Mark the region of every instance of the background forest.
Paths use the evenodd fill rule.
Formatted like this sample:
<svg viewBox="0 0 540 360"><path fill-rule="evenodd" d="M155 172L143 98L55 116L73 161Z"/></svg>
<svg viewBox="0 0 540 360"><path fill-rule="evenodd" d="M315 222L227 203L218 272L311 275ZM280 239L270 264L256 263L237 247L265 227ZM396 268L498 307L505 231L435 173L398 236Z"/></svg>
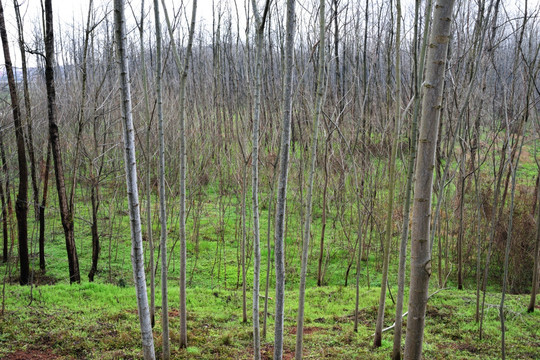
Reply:
<svg viewBox="0 0 540 360"><path fill-rule="evenodd" d="M264 359L268 358L397 359L540 359L540 308L538 304L540 223L540 3L531 1L480 0L476 1L260 0L167 2L163 1L86 1L82 17L63 18L54 13L51 0L1 0L0 29L5 64L0 73L0 196L2 236L0 338L0 359L109 358ZM34 18L31 7L40 7Z"/></svg>

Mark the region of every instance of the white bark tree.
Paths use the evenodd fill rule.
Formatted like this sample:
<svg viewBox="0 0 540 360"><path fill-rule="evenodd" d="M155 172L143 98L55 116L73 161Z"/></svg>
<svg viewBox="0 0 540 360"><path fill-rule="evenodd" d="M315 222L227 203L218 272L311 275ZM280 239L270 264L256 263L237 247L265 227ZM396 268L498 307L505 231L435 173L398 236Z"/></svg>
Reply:
<svg viewBox="0 0 540 360"><path fill-rule="evenodd" d="M115 34L119 66L122 116L126 180L132 244L131 258L137 299L138 310L142 339L143 353L146 360L155 358L154 345L152 331L145 276L140 214L135 147L135 133L133 125L129 69L127 60L124 0L114 0L114 12Z"/></svg>
<svg viewBox="0 0 540 360"><path fill-rule="evenodd" d="M258 12L256 0L252 0L252 5L255 18L256 36L256 54L255 60L256 64L255 85L255 98L253 111L252 158L252 201L254 241L253 245L254 257L253 303L253 332L254 360L260 359L260 332L259 309L260 267L261 265L260 242L259 205L258 194L259 172L258 168L259 156L259 131L261 102L262 80L262 55L264 43L264 30L266 18L268 13L271 0L266 0L262 18Z"/></svg>
<svg viewBox="0 0 540 360"><path fill-rule="evenodd" d="M160 225L161 269L162 316L161 314L162 330L162 358L166 360L170 359L169 323L168 310L168 290L167 277L168 273L167 260L167 224L165 174L165 153L163 123L162 88L162 43L161 28L159 8L159 0L154 0L155 31L156 37L156 87L159 141L159 192L160 214Z"/></svg>
<svg viewBox="0 0 540 360"><path fill-rule="evenodd" d="M291 134L292 92L295 21L295 0L287 0L286 35L285 51L284 82L282 118L282 127L280 157L280 172L278 184L278 189L276 211L275 238L275 259L276 281L276 291L275 300L276 304L275 317L275 327L274 360L281 360L283 353L284 298L285 286L285 272L284 249L287 184L289 161L290 154L289 153Z"/></svg>

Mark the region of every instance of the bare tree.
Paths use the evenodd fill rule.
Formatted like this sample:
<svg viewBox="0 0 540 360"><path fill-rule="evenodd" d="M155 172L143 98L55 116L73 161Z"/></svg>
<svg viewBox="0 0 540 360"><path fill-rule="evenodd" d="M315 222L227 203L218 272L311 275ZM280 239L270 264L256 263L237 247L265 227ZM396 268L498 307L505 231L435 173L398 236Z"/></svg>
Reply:
<svg viewBox="0 0 540 360"><path fill-rule="evenodd" d="M499 313L501 328L501 355L503 360L506 359L506 350L505 335L506 331L505 326L505 322L504 305L507 287L508 277L508 267L512 237L513 220L516 180L516 175L523 146L525 136L522 136L521 143L515 163L511 163L510 165L512 176L512 181L510 205L509 221L508 225L506 242L505 247L504 265L503 266L504 270L501 300L499 308Z"/></svg>
<svg viewBox="0 0 540 360"><path fill-rule="evenodd" d="M261 101L262 81L262 55L264 43L264 28L271 0L266 0L262 16L262 19L257 8L256 0L252 0L252 5L255 18L256 34L256 51L255 60L256 66L255 83L255 98L253 110L252 159L252 202L254 241L253 239L254 262L253 301L253 331L254 359L260 359L260 332L259 309L260 269L261 262L260 247L259 205L258 191L259 177L259 170L258 166L259 160L259 138L260 116Z"/></svg>
<svg viewBox="0 0 540 360"><path fill-rule="evenodd" d="M146 178L146 229L149 246L149 262L150 284L150 314L153 328L155 324L155 281L154 248L151 211L151 165L150 134L152 126L152 116L150 112L148 81L146 62L144 36L145 2L142 0L141 5L141 13L140 20L138 24L139 33L140 51L142 74L144 105L144 115L146 123Z"/></svg>
<svg viewBox="0 0 540 360"><path fill-rule="evenodd" d="M383 269L378 311L374 341L374 347L380 347L382 340L382 331L384 319L385 306L389 264L390 248L392 233L392 223L396 174L395 164L397 156L398 141L401 121L401 76L400 59L401 55L400 51L401 41L401 1L396 0L396 38L395 42L396 54L395 66L396 78L396 99L394 121L394 129L392 142L391 155L389 161L389 194L386 218L385 236L383 254Z"/></svg>
<svg viewBox="0 0 540 360"><path fill-rule="evenodd" d="M318 61L315 103L315 108L313 114L313 122L310 166L309 171L309 175L304 224L301 261L299 293L299 302L297 322L297 331L295 357L298 360L302 359L303 335L305 300L305 292L309 245L311 228L312 202L314 178L317 155L317 145L319 128L319 124L324 98L324 80L325 58L325 34L326 30L325 11L325 0L321 0L319 4L319 28Z"/></svg>
<svg viewBox="0 0 540 360"><path fill-rule="evenodd" d="M162 41L161 26L158 0L154 0L155 29L156 37L156 88L159 137L159 193L161 238L160 236L161 260L161 281L162 303L162 313L161 317L162 321L162 359L167 360L170 358L169 329L168 304L167 265L167 223L166 200L165 175L165 151L163 121L162 86Z"/></svg>
<svg viewBox="0 0 540 360"><path fill-rule="evenodd" d="M274 360L281 360L283 353L284 298L285 293L285 264L284 251L287 181L289 165L289 154L291 131L292 100L292 92L295 22L295 0L287 0L286 33L285 48L284 81L284 86L282 108L282 127L280 157L280 172L278 186L276 213L275 236L275 257L276 279L276 290L275 301L276 305L275 316L275 327Z"/></svg>
<svg viewBox="0 0 540 360"><path fill-rule="evenodd" d="M400 242L400 247L398 271L398 290L396 302L396 309L394 337L392 360L399 360L401 357L401 348L405 278L406 263L410 216L410 207L413 187L414 163L416 158L417 146L417 127L420 108L420 100L422 76L425 62L426 49L429 32L429 14L431 14L432 0L427 1L425 13L427 14L424 29L419 60L417 56L418 45L420 0L415 0L415 7L413 51L414 61L414 81L413 85L414 95L414 107L410 137L410 157L408 161L406 190L403 208L403 224Z"/></svg>
<svg viewBox="0 0 540 360"><path fill-rule="evenodd" d="M433 173L438 130L447 54L454 0L436 0L433 18L433 25L427 54L426 73L419 134L418 153L416 167L413 212L410 289L409 304L409 317L407 325L405 348L405 359L421 359L422 345L429 280L431 273L431 253L429 237Z"/></svg>
<svg viewBox="0 0 540 360"><path fill-rule="evenodd" d="M162 0L162 4L171 42L175 64L180 75L180 96L179 100L180 104L179 118L180 136L180 225L179 229L180 235L180 347L187 348L187 324L186 301L186 228L185 224L186 220L186 181L187 161L186 142L185 121L186 83L192 51L192 47L194 34L197 4L197 0L194 0L192 6L192 13L187 46L183 65L174 40L173 30L164 1Z"/></svg>
<svg viewBox="0 0 540 360"><path fill-rule="evenodd" d="M20 265L20 276L19 281L21 285L25 285L29 283L29 277L30 273L29 268L27 231L27 217L28 207L27 203L28 197L28 174L22 121L20 108L16 85L10 53L4 17L3 5L0 0L0 35L2 42L4 56L7 75L13 116L17 147L17 152L19 172L19 185L16 206L16 211L18 234L19 257Z"/></svg>
<svg viewBox="0 0 540 360"><path fill-rule="evenodd" d="M80 282L80 275L78 259L74 236L73 206L69 206L70 202L66 195L66 189L64 175L64 171L57 119L56 96L56 89L54 75L55 54L54 45L52 0L45 0L45 73L47 90L49 129L49 136L53 158L60 210L61 220L65 235L70 277L70 283Z"/></svg>
<svg viewBox="0 0 540 360"><path fill-rule="evenodd" d="M135 151L135 134L133 125L131 99L130 80L126 48L126 36L124 6L124 0L115 0L114 5L115 36L118 56L120 77L121 97L123 124L123 132L126 180L132 244L131 254L137 301L142 340L143 353L146 360L155 358L154 346L145 277L140 214Z"/></svg>

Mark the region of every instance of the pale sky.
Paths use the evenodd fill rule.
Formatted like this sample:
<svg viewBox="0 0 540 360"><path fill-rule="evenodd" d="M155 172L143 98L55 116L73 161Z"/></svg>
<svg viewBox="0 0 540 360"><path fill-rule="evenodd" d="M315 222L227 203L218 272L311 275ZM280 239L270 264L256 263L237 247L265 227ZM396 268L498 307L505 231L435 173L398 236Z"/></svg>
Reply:
<svg viewBox="0 0 540 360"><path fill-rule="evenodd" d="M90 0L52 0L53 6L53 14L55 25L55 36L61 34L60 30L65 31L70 30L73 23L81 24L85 21ZM212 27L212 6L231 9L234 18L236 15L236 8L240 19L240 29L242 33L245 29L245 7L251 4L251 0L198 0L197 21L210 31ZM41 0L19 0L24 25L26 42L30 44L37 28L41 27ZM20 55L18 51L15 17L12 0L3 0L8 37L11 43L12 58L15 66L20 66ZM173 10L185 3L187 7L187 16L190 17L192 0L166 0L169 13L172 17ZM102 14L107 10L113 10L113 0L94 0L94 8L97 14ZM297 5L297 13L305 12L309 9L314 8L317 0L298 0ZM524 8L525 0L506 0L507 7L510 11ZM142 0L128 0L136 16L140 16ZM154 0L144 0L148 15L148 20L153 22L153 13L151 9ZM133 15L129 5L126 5L126 14L128 25L134 26ZM402 0L402 5L404 9L404 14L411 14L405 10L413 6L414 0ZM540 0L528 0L529 8L532 9L539 6ZM273 0L281 5L285 0ZM263 0L258 0L259 6L263 6ZM342 5L347 0L341 0ZM363 4L364 0L357 0ZM4 62L2 56L0 63ZM185 15L183 20L186 24Z"/></svg>

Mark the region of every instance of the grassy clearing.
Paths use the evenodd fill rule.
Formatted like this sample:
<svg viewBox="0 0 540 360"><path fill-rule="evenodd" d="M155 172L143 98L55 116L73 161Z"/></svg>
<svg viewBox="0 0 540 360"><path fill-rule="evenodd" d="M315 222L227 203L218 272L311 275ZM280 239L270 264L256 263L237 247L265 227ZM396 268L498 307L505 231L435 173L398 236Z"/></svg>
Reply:
<svg viewBox="0 0 540 360"><path fill-rule="evenodd" d="M33 302L29 305L31 288L10 285L6 287L6 311L0 323L0 358L16 352L40 352L66 359L122 359L141 358L140 343L134 287L120 287L110 284L86 284L70 286L65 284L40 286L33 289ZM307 359L387 359L392 348L392 331L385 332L382 348L371 349L379 288L361 289L360 318L359 333L353 333L354 287L329 286L321 288L308 288L306 298L305 351ZM193 288L188 289L188 349L178 349L179 327L177 304L178 288L172 286L169 290L171 326L172 356L177 359L250 359L252 352L252 326L241 322L241 295L240 291ZM497 308L489 305L486 311L485 335L483 340L477 340L477 326L474 322L475 293L468 291L444 290L430 299L428 306L424 349L426 359L498 359L500 351L500 328ZM536 359L540 357L540 311L530 314L524 312L527 300L525 296L511 295L506 302L508 359ZM285 354L291 356L294 350L296 327L297 295L295 291L286 291ZM273 317L269 318L268 338L262 344L264 358L271 358L273 341ZM158 307L154 336L159 356L161 343L160 311ZM385 323L392 324L394 307L390 300ZM488 294L487 304L498 304L499 295ZM274 302L269 301L270 313L273 314Z"/></svg>

